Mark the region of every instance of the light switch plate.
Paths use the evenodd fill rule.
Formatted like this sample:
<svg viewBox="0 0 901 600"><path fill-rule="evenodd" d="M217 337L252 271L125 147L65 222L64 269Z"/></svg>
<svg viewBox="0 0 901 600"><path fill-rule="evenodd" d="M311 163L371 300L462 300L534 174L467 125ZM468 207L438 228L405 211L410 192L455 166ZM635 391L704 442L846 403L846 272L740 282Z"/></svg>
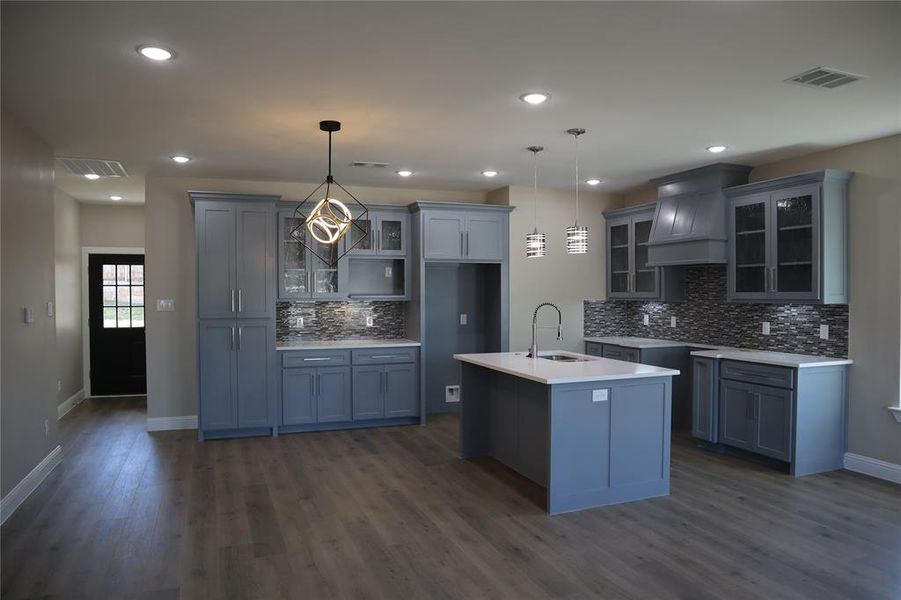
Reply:
<svg viewBox="0 0 901 600"><path fill-rule="evenodd" d="M386 266L385 269L385 277L387 278L391 278L392 276L392 267L390 266Z"/></svg>
<svg viewBox="0 0 901 600"><path fill-rule="evenodd" d="M762 334L765 335L770 335L770 322L762 322Z"/></svg>
<svg viewBox="0 0 901 600"><path fill-rule="evenodd" d="M51 300L47 302L46 312L48 317L53 317L54 315L54 304Z"/></svg>
<svg viewBox="0 0 901 600"><path fill-rule="evenodd" d="M592 391L592 402L606 402L609 398L609 389L596 389Z"/></svg>
<svg viewBox="0 0 901 600"><path fill-rule="evenodd" d="M670 319L670 326L671 328L675 328L677 325L677 320L675 316L672 316Z"/></svg>
<svg viewBox="0 0 901 600"><path fill-rule="evenodd" d="M460 316L459 321L460 325L467 325L468 321L468 315L465 313L461 313Z"/></svg>
<svg viewBox="0 0 901 600"><path fill-rule="evenodd" d="M373 327L374 325L374 318L371 316L367 316L366 319L366 326L369 327Z"/></svg>
<svg viewBox="0 0 901 600"><path fill-rule="evenodd" d="M649 324L649 316L648 314L644 314L643 313L642 318L643 325L648 326Z"/></svg>
<svg viewBox="0 0 901 600"><path fill-rule="evenodd" d="M172 312L175 310L174 299L157 299L157 312Z"/></svg>
<svg viewBox="0 0 901 600"><path fill-rule="evenodd" d="M820 339L827 340L829 339L829 326L826 324L821 324L819 328L819 335Z"/></svg>
<svg viewBox="0 0 901 600"><path fill-rule="evenodd" d="M304 317L297 317L295 321L295 327L299 328L304 327Z"/></svg>

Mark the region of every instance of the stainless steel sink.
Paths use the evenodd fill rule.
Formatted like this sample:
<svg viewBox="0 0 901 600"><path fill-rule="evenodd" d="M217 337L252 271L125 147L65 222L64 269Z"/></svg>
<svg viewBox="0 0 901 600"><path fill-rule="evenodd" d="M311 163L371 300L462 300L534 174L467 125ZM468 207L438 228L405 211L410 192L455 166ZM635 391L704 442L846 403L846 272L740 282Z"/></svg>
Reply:
<svg viewBox="0 0 901 600"><path fill-rule="evenodd" d="M587 359L575 356L562 354L550 354L546 355L539 355L539 358L555 361L562 362L586 362L590 359Z"/></svg>

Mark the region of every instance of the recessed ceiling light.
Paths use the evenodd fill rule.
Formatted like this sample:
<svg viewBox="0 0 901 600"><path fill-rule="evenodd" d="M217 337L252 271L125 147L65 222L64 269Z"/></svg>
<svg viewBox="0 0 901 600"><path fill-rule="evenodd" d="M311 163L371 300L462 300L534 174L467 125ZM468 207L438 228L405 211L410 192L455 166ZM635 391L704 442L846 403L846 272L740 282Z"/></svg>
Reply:
<svg viewBox="0 0 901 600"><path fill-rule="evenodd" d="M170 157L174 162L179 163L186 163L192 160L190 157L182 155L175 155Z"/></svg>
<svg viewBox="0 0 901 600"><path fill-rule="evenodd" d="M96 180L100 178L100 175L93 173L88 173L84 175L85 178L89 180Z"/></svg>
<svg viewBox="0 0 901 600"><path fill-rule="evenodd" d="M174 57L174 52L168 49L156 46L148 45L143 45L136 48L137 52L146 58L156 61L164 61L169 60Z"/></svg>
<svg viewBox="0 0 901 600"><path fill-rule="evenodd" d="M537 105L541 104L549 100L552 96L548 93L542 92L529 92L531 93L526 93L520 96L520 99L528 104Z"/></svg>
<svg viewBox="0 0 901 600"><path fill-rule="evenodd" d="M720 153L726 150L728 146L722 145L714 145L706 148L706 150L710 152L715 154Z"/></svg>
<svg viewBox="0 0 901 600"><path fill-rule="evenodd" d="M598 185L603 182L603 180L595 178L594 179L590 179L586 180L586 184L591 185L589 186L594 186Z"/></svg>
<svg viewBox="0 0 901 600"><path fill-rule="evenodd" d="M491 170L485 170L481 172L482 175L486 177L493 177L497 175L497 171Z"/></svg>
<svg viewBox="0 0 901 600"><path fill-rule="evenodd" d="M414 173L410 170L400 170L396 171L396 174L402 177L408 177L412 175Z"/></svg>
<svg viewBox="0 0 901 600"><path fill-rule="evenodd" d="M123 200L123 196L117 195L110 195L109 198L110 200L117 201Z"/></svg>

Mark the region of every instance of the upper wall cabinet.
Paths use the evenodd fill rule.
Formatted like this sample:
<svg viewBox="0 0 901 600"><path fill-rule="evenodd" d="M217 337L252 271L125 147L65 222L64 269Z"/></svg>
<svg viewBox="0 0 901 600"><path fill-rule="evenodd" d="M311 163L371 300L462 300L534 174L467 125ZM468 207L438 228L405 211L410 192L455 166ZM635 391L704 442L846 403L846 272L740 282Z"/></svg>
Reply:
<svg viewBox="0 0 901 600"><path fill-rule="evenodd" d="M648 265L648 244L655 212L655 203L605 212L607 232L607 297L613 299L640 299L666 301L680 301L684 299L682 271L678 268L661 268Z"/></svg>
<svg viewBox="0 0 901 600"><path fill-rule="evenodd" d="M509 213L513 208L504 206L472 205L427 202L414 204L413 209L418 218L417 227L421 228L422 257L427 260L441 260L471 262L501 262L508 258L509 226Z"/></svg>
<svg viewBox="0 0 901 600"><path fill-rule="evenodd" d="M356 222L360 227L352 227L348 234L348 243L351 248L349 256L394 256L403 257L407 255L409 240L409 227L410 215L406 207L399 207L395 209L381 208L368 210L367 219L357 218Z"/></svg>
<svg viewBox="0 0 901 600"><path fill-rule="evenodd" d="M278 210L278 300L342 299L347 297L347 259L342 259L335 264L331 264L343 251L344 239L333 245L323 244L312 240L316 253L305 247L304 243L308 238L308 234L300 219L296 218L293 209ZM299 225L298 235L302 237L298 240L290 234ZM322 260L319 256L326 258L328 262Z"/></svg>
<svg viewBox="0 0 901 600"><path fill-rule="evenodd" d="M191 192L190 197L194 203L198 282L198 318L268 318L274 316L275 300L271 281L275 260L274 203L278 197L260 196L247 196L244 202L240 196L198 192Z"/></svg>
<svg viewBox="0 0 901 600"><path fill-rule="evenodd" d="M728 299L732 301L843 304L848 302L847 245L847 191L851 173L832 170L826 170L729 188L725 191L729 201L730 258L728 276Z"/></svg>

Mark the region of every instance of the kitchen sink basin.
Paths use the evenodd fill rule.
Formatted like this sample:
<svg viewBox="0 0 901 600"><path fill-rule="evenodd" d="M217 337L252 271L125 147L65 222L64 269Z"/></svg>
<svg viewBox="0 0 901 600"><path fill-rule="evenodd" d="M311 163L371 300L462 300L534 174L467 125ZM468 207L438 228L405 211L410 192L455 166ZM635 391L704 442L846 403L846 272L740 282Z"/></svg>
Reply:
<svg viewBox="0 0 901 600"><path fill-rule="evenodd" d="M546 355L539 355L539 358L555 361L562 362L586 362L590 359L581 358L581 357L563 354L550 354Z"/></svg>

